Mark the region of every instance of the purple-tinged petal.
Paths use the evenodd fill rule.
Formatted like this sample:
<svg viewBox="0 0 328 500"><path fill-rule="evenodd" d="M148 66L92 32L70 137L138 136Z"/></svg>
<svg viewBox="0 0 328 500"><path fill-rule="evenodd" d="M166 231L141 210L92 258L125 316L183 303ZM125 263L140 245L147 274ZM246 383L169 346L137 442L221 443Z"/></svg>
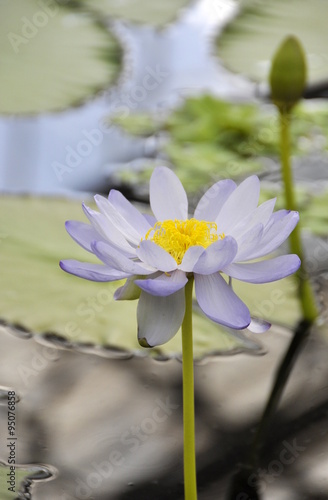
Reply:
<svg viewBox="0 0 328 500"><path fill-rule="evenodd" d="M298 256L293 254L285 255L270 259L251 263L233 263L227 266L223 270L223 272L235 279L257 284L270 282L279 280L293 274L300 266L301 262Z"/></svg>
<svg viewBox="0 0 328 500"><path fill-rule="evenodd" d="M105 243L101 242L93 242L92 247L93 251L98 258L103 261L106 265L123 272L129 275L146 275L154 273L155 269L150 269L146 266L141 263L136 262L128 258L120 252Z"/></svg>
<svg viewBox="0 0 328 500"><path fill-rule="evenodd" d="M186 272L192 272L194 267L200 256L205 250L204 247L200 246L190 246L185 253L181 263L178 267L178 269L183 271Z"/></svg>
<svg viewBox="0 0 328 500"><path fill-rule="evenodd" d="M272 224L270 220L264 230L264 233L261 241L257 247L247 256L248 260L254 259L265 256L277 249L288 237L295 227L299 220L299 213L291 211L285 214L281 214L278 212L272 216L273 222Z"/></svg>
<svg viewBox="0 0 328 500"><path fill-rule="evenodd" d="M133 227L116 209L107 199L97 194L94 198L98 207L102 214L116 229L128 242L137 247L142 236L144 236L144 233L140 234L137 228Z"/></svg>
<svg viewBox="0 0 328 500"><path fill-rule="evenodd" d="M68 220L70 221L66 221L65 226L67 231L74 241L76 242L87 251L92 252L91 246L91 242L97 240L104 240L103 236L91 225L78 221L72 220Z"/></svg>
<svg viewBox="0 0 328 500"><path fill-rule="evenodd" d="M215 221L217 225L219 233L223 233L230 234L234 227L239 223L242 218L244 218L254 210L255 210L258 204L260 189L260 182L257 176L251 176L244 180L232 193L223 206L218 216Z"/></svg>
<svg viewBox="0 0 328 500"><path fill-rule="evenodd" d="M158 221L162 221L170 219L186 220L188 217L188 202L186 193L180 181L173 171L166 167L156 167L152 175L150 181L150 204L153 212Z"/></svg>
<svg viewBox="0 0 328 500"><path fill-rule="evenodd" d="M123 194L116 190L112 189L109 194L108 200L113 206L117 211L131 226L137 230L138 234L142 237L146 234L148 230L152 227L144 216L144 215L139 212L137 208L136 208L125 198Z"/></svg>
<svg viewBox="0 0 328 500"><path fill-rule="evenodd" d="M198 203L193 217L198 220L211 221L215 221L222 207L227 200L235 189L236 189L236 185L234 181L228 179L219 181L206 191Z"/></svg>
<svg viewBox="0 0 328 500"><path fill-rule="evenodd" d="M245 261L249 260L248 257L254 250L257 250L263 236L264 228L262 224L258 224L252 227L249 231L245 232L237 241L238 245L238 250L237 254L234 259L236 262L241 261Z"/></svg>
<svg viewBox="0 0 328 500"><path fill-rule="evenodd" d="M291 212L291 211L283 209L282 209L275 212L273 213L265 226L265 233L266 235L277 222L278 224L278 221L281 221L288 217Z"/></svg>
<svg viewBox="0 0 328 500"><path fill-rule="evenodd" d="M273 224L283 219L291 213L291 211L290 210L282 209L273 213L268 222L272 222ZM269 223L268 226L269 228Z"/></svg>
<svg viewBox="0 0 328 500"><path fill-rule="evenodd" d="M145 213L143 213L143 215L148 223L149 223L152 228L155 224L156 224L157 220L153 215Z"/></svg>
<svg viewBox="0 0 328 500"><path fill-rule="evenodd" d="M271 326L272 325L268 322L262 319L251 317L251 322L247 328L250 332L258 334L263 333L269 330Z"/></svg>
<svg viewBox="0 0 328 500"><path fill-rule="evenodd" d="M107 282L119 280L128 277L128 274L119 271L99 264L88 263L75 260L61 260L60 265L61 269L69 273L82 278L92 281L103 282Z"/></svg>
<svg viewBox="0 0 328 500"><path fill-rule="evenodd" d="M142 291L140 297L137 310L138 330L138 339L140 344L144 347L152 347L166 343L177 333L182 323L185 312L185 294L183 289L182 289L173 294L165 297L154 296Z"/></svg>
<svg viewBox="0 0 328 500"><path fill-rule="evenodd" d="M207 316L214 321L230 328L239 329L247 328L251 320L249 311L246 305L242 302L218 272L211 275L206 276L195 274L195 287L197 300L200 307Z"/></svg>
<svg viewBox="0 0 328 500"><path fill-rule="evenodd" d="M83 211L97 232L102 236L104 240L109 242L113 246L118 249L128 257L136 257L135 249L128 243L122 234L110 221L106 216L98 212L91 209L84 204L82 204ZM100 238L95 238L94 241L102 239Z"/></svg>
<svg viewBox="0 0 328 500"><path fill-rule="evenodd" d="M233 236L237 241L238 244L240 239L244 236L244 234L259 224L262 224L264 228L269 220L271 216L276 202L276 198L265 201L246 217L242 218L240 222L230 231L229 230L229 235Z"/></svg>
<svg viewBox="0 0 328 500"><path fill-rule="evenodd" d="M140 247L136 249L136 253L140 260L148 266L164 272L169 272L173 271L177 268L177 264L175 260L168 252L158 245L152 241L148 240L143 240L140 243Z"/></svg>
<svg viewBox="0 0 328 500"><path fill-rule="evenodd" d="M238 248L237 241L233 238L228 236L223 239L215 242L205 249L194 266L193 271L198 274L207 275L212 274L220 270L232 262L237 252Z"/></svg>
<svg viewBox="0 0 328 500"><path fill-rule="evenodd" d="M151 295L164 297L172 294L183 288L186 284L188 280L184 272L178 271L175 271L169 276L165 274L161 274L160 276L153 279L137 280L135 282L141 289Z"/></svg>
<svg viewBox="0 0 328 500"><path fill-rule="evenodd" d="M136 277L134 276L135 277L128 278L123 286L119 287L115 292L114 295L114 299L117 300L134 300L139 299L141 291L139 287L135 285L135 281Z"/></svg>

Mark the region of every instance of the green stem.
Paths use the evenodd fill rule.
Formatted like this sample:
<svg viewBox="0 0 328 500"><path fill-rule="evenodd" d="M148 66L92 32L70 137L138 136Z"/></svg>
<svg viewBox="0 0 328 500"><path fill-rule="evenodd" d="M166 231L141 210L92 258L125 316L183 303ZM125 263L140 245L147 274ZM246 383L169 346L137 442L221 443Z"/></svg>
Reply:
<svg viewBox="0 0 328 500"><path fill-rule="evenodd" d="M244 465L233 477L228 493L227 500L235 500L240 497L255 500L261 498L258 483L262 449L265 443L273 417L277 410L283 392L293 367L301 350L304 346L310 334L312 323L303 319L298 325L295 331L287 351L278 368L275 376L273 386L259 424ZM254 478L250 482L250 477Z"/></svg>
<svg viewBox="0 0 328 500"><path fill-rule="evenodd" d="M277 370L272 389L270 394L252 445L249 464L254 471L258 466L261 450L273 416L276 412L290 374L300 352L309 336L312 323L306 320L302 320L298 325L295 331L287 351Z"/></svg>
<svg viewBox="0 0 328 500"><path fill-rule="evenodd" d="M300 232L300 226L297 224L290 236L290 243L291 251L299 256L301 260L301 265L298 271L297 276L299 283L299 292L303 316L306 321L313 322L316 318L318 313L313 293L304 264L304 257ZM285 192L286 208L289 210L297 210L297 206L294 194L292 174L290 162L290 122L291 112L280 109L280 123L281 145L281 155L282 175Z"/></svg>
<svg viewBox="0 0 328 500"><path fill-rule="evenodd" d="M194 402L194 385L193 362L193 347L192 324L192 305L193 277L190 277L185 288L185 314L182 326L182 350L183 372L183 416L184 438L184 482L185 500L197 500L196 469L195 440L195 425Z"/></svg>

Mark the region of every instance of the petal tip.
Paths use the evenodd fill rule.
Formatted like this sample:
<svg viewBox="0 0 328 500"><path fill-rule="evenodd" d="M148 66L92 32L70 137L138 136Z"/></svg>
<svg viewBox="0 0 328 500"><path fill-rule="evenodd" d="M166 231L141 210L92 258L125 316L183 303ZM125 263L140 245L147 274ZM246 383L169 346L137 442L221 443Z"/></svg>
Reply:
<svg viewBox="0 0 328 500"><path fill-rule="evenodd" d="M251 333L258 334L264 333L268 331L271 327L271 323L263 319L253 317L250 323L247 328Z"/></svg>
<svg viewBox="0 0 328 500"><path fill-rule="evenodd" d="M69 274L74 274L71 272L70 265L71 260L61 260L60 259L59 264L60 269Z"/></svg>
<svg viewBox="0 0 328 500"><path fill-rule="evenodd" d="M59 266L62 270L66 271L65 266L65 260L60 260L59 262Z"/></svg>
<svg viewBox="0 0 328 500"><path fill-rule="evenodd" d="M295 272L300 268L301 264L301 258L300 260L299 256L295 255L296 259L295 260L295 269L294 273Z"/></svg>
<svg viewBox="0 0 328 500"><path fill-rule="evenodd" d="M138 339L138 341L141 347L148 348L150 348L153 347L149 345L145 337Z"/></svg>

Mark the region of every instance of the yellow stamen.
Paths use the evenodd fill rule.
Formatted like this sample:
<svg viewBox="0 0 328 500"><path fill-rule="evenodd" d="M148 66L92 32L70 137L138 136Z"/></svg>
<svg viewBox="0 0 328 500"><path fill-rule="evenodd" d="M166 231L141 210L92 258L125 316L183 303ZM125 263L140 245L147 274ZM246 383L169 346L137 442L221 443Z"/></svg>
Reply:
<svg viewBox="0 0 328 500"><path fill-rule="evenodd" d="M166 220L162 222L158 222L146 234L145 239L152 241L166 250L176 261L179 265L181 263L185 253L190 246L201 246L205 248L220 238L222 239L225 237L224 233L217 235L217 225L213 222L199 221L195 219L183 220Z"/></svg>

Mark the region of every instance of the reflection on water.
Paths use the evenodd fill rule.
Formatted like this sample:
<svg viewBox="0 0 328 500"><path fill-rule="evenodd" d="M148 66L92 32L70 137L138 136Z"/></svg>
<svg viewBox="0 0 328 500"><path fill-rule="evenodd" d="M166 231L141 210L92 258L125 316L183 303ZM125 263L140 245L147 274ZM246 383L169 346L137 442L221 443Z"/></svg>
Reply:
<svg viewBox="0 0 328 500"><path fill-rule="evenodd" d="M81 107L56 114L22 118L18 117L0 118L0 189L12 191L29 191L47 193L59 193L72 190L106 190L108 174L128 162L152 155L154 150L149 151L145 140L128 138L116 127L104 124L104 118L114 112L124 115L145 109L161 112L176 104L186 95L207 91L222 97L230 97L246 99L254 94L254 86L242 78L227 71L212 54L211 41L216 33L236 11L236 2L230 1L200 0L182 12L177 21L160 31L150 27L132 25L128 23L116 22L114 29L126 50L125 68L119 85Z"/></svg>
<svg viewBox="0 0 328 500"><path fill-rule="evenodd" d="M17 464L50 464L56 473L51 481L34 481L30 469L26 485L33 479L32 494L33 500L105 499L134 500L149 498L164 499L169 495L175 499L182 498L182 432L181 365L173 360L161 364L150 359L111 360L95 355L56 347L56 340L41 344L32 339L19 338L3 327L1 334L3 348L0 355L0 377L5 387L15 387L21 398L16 410L17 426ZM221 357L212 362L195 366L197 448L200 500L225 497L230 477L246 456L259 416L263 409L276 367L289 342L290 332L274 326L271 331L260 337L268 354L262 357L239 354L233 357ZM326 449L328 445L325 422L328 409L327 361L328 347L314 331L296 364L264 447L262 463L263 500L315 498L314 494L328 494ZM6 407L0 405L0 433L6 437ZM6 461L5 439L0 441L0 460ZM278 466L279 458L286 456L290 461Z"/></svg>

